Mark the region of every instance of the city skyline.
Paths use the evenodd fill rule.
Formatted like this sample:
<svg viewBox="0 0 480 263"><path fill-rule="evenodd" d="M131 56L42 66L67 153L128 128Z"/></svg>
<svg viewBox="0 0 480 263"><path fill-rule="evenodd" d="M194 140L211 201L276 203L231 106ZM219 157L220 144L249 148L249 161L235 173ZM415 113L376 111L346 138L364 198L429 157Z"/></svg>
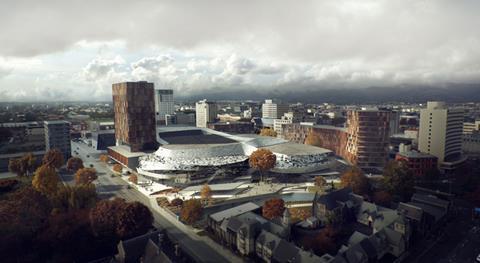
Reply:
<svg viewBox="0 0 480 263"><path fill-rule="evenodd" d="M0 27L6 38L0 43L0 91L2 101L108 100L111 96L110 84L116 82L146 80L154 83L157 89L172 89L181 98L204 96L212 100L218 97L231 97L247 91L267 97L272 93L288 97L290 92L306 94L313 92L355 90L372 87L384 87L392 90L407 87L428 87L458 89L460 84L474 84L477 89L480 75L478 46L480 36L474 28L480 21L474 10L478 10L478 2L416 1L369 1L360 3L353 1L331 1L298 3L289 1L274 5L268 1L260 3L246 2L169 2L155 3L147 1L116 3L117 12L110 12L113 2L103 1L83 5L75 0L67 3L13 1L2 12Z"/></svg>

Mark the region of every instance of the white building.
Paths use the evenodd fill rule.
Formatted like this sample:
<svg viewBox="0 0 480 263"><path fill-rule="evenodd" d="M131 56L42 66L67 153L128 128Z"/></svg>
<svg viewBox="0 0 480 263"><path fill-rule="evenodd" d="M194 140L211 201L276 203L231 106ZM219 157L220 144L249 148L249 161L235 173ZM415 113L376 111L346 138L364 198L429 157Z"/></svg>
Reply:
<svg viewBox="0 0 480 263"><path fill-rule="evenodd" d="M165 115L173 115L175 111L174 107L173 90L169 89L158 89L160 90L155 90L155 105L156 117L157 123L164 122L165 120Z"/></svg>
<svg viewBox="0 0 480 263"><path fill-rule="evenodd" d="M279 119L275 119L273 124L273 128L275 132L276 132L278 137L281 137L282 133L282 125L287 124L291 124L296 121L294 121L294 113L292 112L287 112Z"/></svg>
<svg viewBox="0 0 480 263"><path fill-rule="evenodd" d="M210 122L214 122L217 117L217 106L214 102L210 102L205 99L196 103L196 126L202 128L206 128Z"/></svg>
<svg viewBox="0 0 480 263"><path fill-rule="evenodd" d="M427 108L421 110L420 114L419 149L421 152L428 153L437 157L440 165L445 169L451 169L458 164L465 160L462 156L462 138L464 111L463 109L451 109L447 108L444 102L427 102Z"/></svg>
<svg viewBox="0 0 480 263"><path fill-rule="evenodd" d="M463 133L466 134L471 134L475 131L479 131L480 129L480 120L477 120L473 122L465 122L463 125Z"/></svg>
<svg viewBox="0 0 480 263"><path fill-rule="evenodd" d="M289 111L289 105L285 104L274 103L273 100L269 99L264 101L266 102L262 104L262 118L277 119L278 119L282 116Z"/></svg>

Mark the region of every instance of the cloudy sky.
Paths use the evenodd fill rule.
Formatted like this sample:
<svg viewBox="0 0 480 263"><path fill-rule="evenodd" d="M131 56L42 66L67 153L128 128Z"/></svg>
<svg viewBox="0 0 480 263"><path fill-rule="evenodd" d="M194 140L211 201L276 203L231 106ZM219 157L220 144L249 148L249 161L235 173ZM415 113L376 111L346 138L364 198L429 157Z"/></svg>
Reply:
<svg viewBox="0 0 480 263"><path fill-rule="evenodd" d="M441 86L447 83L480 83L480 1L366 0L265 1L255 0L194 0L190 1L130 0L0 0L0 101L77 100L111 100L111 83L129 80L146 80L155 82L156 88L173 88L178 95L183 96L226 90L264 90L293 91L311 87L316 89L353 87L390 86L416 84Z"/></svg>

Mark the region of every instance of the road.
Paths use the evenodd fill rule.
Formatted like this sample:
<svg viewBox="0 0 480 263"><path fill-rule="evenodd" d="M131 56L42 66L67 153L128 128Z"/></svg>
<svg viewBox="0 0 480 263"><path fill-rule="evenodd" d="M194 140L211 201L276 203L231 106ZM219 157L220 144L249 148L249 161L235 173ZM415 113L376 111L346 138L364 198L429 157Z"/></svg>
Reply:
<svg viewBox="0 0 480 263"><path fill-rule="evenodd" d="M244 261L229 250L216 243L207 237L197 235L196 233L179 222L173 222L156 210L151 208L150 203L150 199L136 190L127 188L128 183L118 177L111 177L111 172L104 163L100 162L95 156L95 150L82 143L72 142L72 150L77 150L78 154L73 156L80 157L84 162L84 166L89 167L92 163L97 172L99 178L95 181L100 198L110 198L114 196L122 198L128 201L138 201L149 207L152 212L154 219L154 226L166 230L169 236L176 240L184 251L198 262L242 262ZM67 183L72 183L74 176L62 174L62 180Z"/></svg>

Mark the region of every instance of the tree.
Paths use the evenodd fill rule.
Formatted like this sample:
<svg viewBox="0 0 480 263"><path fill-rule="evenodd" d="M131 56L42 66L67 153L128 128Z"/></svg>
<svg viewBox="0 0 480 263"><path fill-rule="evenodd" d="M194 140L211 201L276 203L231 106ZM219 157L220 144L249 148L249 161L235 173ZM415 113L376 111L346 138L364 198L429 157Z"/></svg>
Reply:
<svg viewBox="0 0 480 263"><path fill-rule="evenodd" d="M413 193L414 189L415 181L413 172L410 170L404 161L390 161L386 166L383 173L383 182L386 189L390 194L399 196L404 201L408 201Z"/></svg>
<svg viewBox="0 0 480 263"><path fill-rule="evenodd" d="M96 174L96 170L93 168L80 168L75 174L75 182L77 185L88 184L92 183L92 182L98 178L98 177Z"/></svg>
<svg viewBox="0 0 480 263"><path fill-rule="evenodd" d="M179 198L176 198L174 199L170 202L171 207L172 206L178 206L176 207L181 206L183 205L183 200Z"/></svg>
<svg viewBox="0 0 480 263"><path fill-rule="evenodd" d="M249 166L260 171L260 173L263 180L263 174L274 167L276 163L276 155L271 152L270 150L262 148L260 148L252 153L249 158Z"/></svg>
<svg viewBox="0 0 480 263"><path fill-rule="evenodd" d="M103 154L99 156L99 160L102 162L106 163L110 160L109 159L108 155L104 154Z"/></svg>
<svg viewBox="0 0 480 263"><path fill-rule="evenodd" d="M332 225L328 225L328 226L321 230L315 239L316 246L314 247L314 251L319 255L321 255L327 253L335 254L337 249L336 239L337 240L338 233Z"/></svg>
<svg viewBox="0 0 480 263"><path fill-rule="evenodd" d="M368 194L370 187L368 180L368 179L358 167L352 167L344 173L341 177L341 183L342 187L348 187L352 188L352 191L357 194L362 195Z"/></svg>
<svg viewBox="0 0 480 263"><path fill-rule="evenodd" d="M118 173L121 173L123 168L122 167L120 164L117 164L113 165L113 169L112 167L113 171L114 171Z"/></svg>
<svg viewBox="0 0 480 263"><path fill-rule="evenodd" d="M117 237L116 231L117 227L118 217L122 209L126 204L125 200L117 198L112 200L102 200L96 203L96 206L90 210L89 218L92 229L95 235L100 237L107 238L111 238L116 239Z"/></svg>
<svg viewBox="0 0 480 263"><path fill-rule="evenodd" d="M327 183L323 176L316 176L315 179L315 186L322 187L326 185Z"/></svg>
<svg viewBox="0 0 480 263"><path fill-rule="evenodd" d="M209 188L208 184L204 184L201 190L200 194L203 201L207 204L210 202L212 196L212 192L210 186Z"/></svg>
<svg viewBox="0 0 480 263"><path fill-rule="evenodd" d="M80 169L84 168L83 162L82 159L81 159L77 157L72 157L68 159L67 164L67 169L70 171L76 172L77 171Z"/></svg>
<svg viewBox="0 0 480 263"><path fill-rule="evenodd" d="M32 153L28 153L23 156L19 158L9 160L9 170L14 173L15 173L19 176L23 176L28 175L34 170L36 162L36 158Z"/></svg>
<svg viewBox="0 0 480 263"><path fill-rule="evenodd" d="M135 174L131 174L128 179L128 180L134 184L136 184L137 186L138 182L138 176Z"/></svg>
<svg viewBox="0 0 480 263"><path fill-rule="evenodd" d="M183 206L180 213L180 219L188 224L192 224L198 220L201 216L203 211L203 209L202 205L200 201L196 199L189 199L183 203Z"/></svg>
<svg viewBox="0 0 480 263"><path fill-rule="evenodd" d="M57 149L50 149L50 150L46 152L43 158L43 164L49 166L51 166L58 169L59 168L64 165L64 158L62 153Z"/></svg>
<svg viewBox="0 0 480 263"><path fill-rule="evenodd" d="M141 235L145 233L152 228L153 216L150 210L146 206L139 202L132 202L122 206L118 215L117 231L117 235L122 239L127 239Z"/></svg>
<svg viewBox="0 0 480 263"><path fill-rule="evenodd" d="M46 195L46 196L50 196L54 195L57 191L60 180L56 171L53 167L45 164L36 169L32 182L32 186L38 191Z"/></svg>
<svg viewBox="0 0 480 263"><path fill-rule="evenodd" d="M386 207L389 207L391 203L392 199L392 197L390 193L386 191L382 190L378 191L376 191L373 195L373 200L375 204Z"/></svg>
<svg viewBox="0 0 480 263"><path fill-rule="evenodd" d="M270 220L283 215L285 208L284 200L279 198L273 198L266 201L265 202L262 208L262 216Z"/></svg>
<svg viewBox="0 0 480 263"><path fill-rule="evenodd" d="M97 195L95 185L91 184L81 184L83 185L71 186L63 186L59 188L53 199L53 204L55 212L64 212L81 209L89 209L95 206L97 201Z"/></svg>
<svg viewBox="0 0 480 263"><path fill-rule="evenodd" d="M260 135L263 136L277 137L277 131L276 133L273 129L269 128L263 128L262 130L261 128Z"/></svg>

